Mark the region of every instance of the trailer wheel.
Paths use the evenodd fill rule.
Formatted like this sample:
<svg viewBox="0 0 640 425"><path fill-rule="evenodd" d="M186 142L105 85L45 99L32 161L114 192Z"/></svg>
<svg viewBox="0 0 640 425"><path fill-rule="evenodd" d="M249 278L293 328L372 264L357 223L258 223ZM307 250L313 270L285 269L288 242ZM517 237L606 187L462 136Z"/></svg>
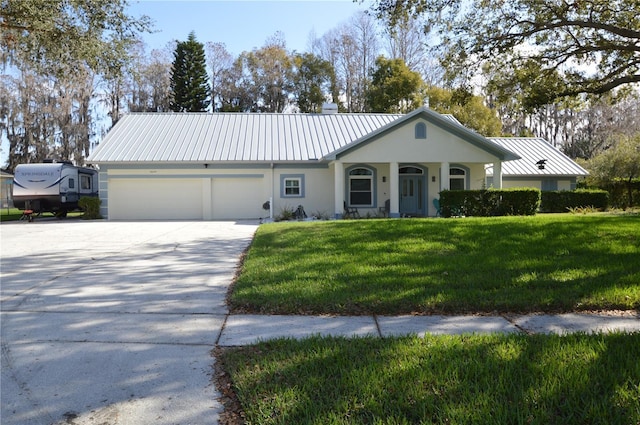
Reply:
<svg viewBox="0 0 640 425"><path fill-rule="evenodd" d="M65 210L60 210L56 212L55 216L59 219L65 218L67 215L67 211Z"/></svg>

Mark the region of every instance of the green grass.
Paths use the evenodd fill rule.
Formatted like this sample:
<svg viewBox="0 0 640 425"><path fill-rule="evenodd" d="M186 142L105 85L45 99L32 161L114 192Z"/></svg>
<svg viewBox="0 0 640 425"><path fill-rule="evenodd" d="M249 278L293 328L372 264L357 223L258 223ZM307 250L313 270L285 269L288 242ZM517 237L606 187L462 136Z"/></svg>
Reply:
<svg viewBox="0 0 640 425"><path fill-rule="evenodd" d="M6 208L2 208L4 209L0 209L0 221L12 221L19 220L22 215L22 211L16 208L12 208L8 209Z"/></svg>
<svg viewBox="0 0 640 425"><path fill-rule="evenodd" d="M435 313L552 312L608 309L640 309L640 215L591 215L543 215L528 217L338 221L332 222L279 223L260 226L229 300L234 311L288 314L429 314Z"/></svg>
<svg viewBox="0 0 640 425"><path fill-rule="evenodd" d="M640 334L584 335L532 335L438 336L390 338L313 338L302 341L282 340L261 343L254 346L228 349L218 355L219 364L228 372L241 405L246 424L547 424L570 425L574 424L631 425L640 422Z"/></svg>
<svg viewBox="0 0 640 425"><path fill-rule="evenodd" d="M23 214L22 210L16 208L12 208L8 209L5 208L0 210L0 222L5 221L15 221L20 220ZM81 217L84 212L72 212L68 213L67 218L75 217ZM51 213L42 213L41 217L54 217L55 215ZM36 221L40 216L35 216Z"/></svg>
<svg viewBox="0 0 640 425"><path fill-rule="evenodd" d="M259 228L229 299L235 312L359 314L549 312L595 309L638 309L640 305L640 215L595 215L547 215L532 217L438 220L386 220L263 225ZM300 341L283 339L219 351L217 364L228 419L241 418L248 424L593 424L638 425L640 416L640 334L608 334L532 335L514 334L373 338L311 338Z"/></svg>

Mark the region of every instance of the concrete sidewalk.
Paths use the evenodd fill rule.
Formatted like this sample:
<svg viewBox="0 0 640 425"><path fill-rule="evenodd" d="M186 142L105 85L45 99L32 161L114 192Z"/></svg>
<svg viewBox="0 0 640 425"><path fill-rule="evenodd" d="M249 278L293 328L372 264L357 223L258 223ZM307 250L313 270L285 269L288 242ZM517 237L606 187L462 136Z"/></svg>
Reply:
<svg viewBox="0 0 640 425"><path fill-rule="evenodd" d="M414 334L422 336L428 333L434 334L497 333L555 333L562 334L574 332L596 333L601 332L640 332L640 315L631 313L611 314L612 313L592 314L570 313L571 314L544 315L481 316L477 315L455 316L339 316L228 315L218 342L219 346L236 346L252 344L260 341L278 338L291 338L300 339L314 335L355 337L362 336L372 336L384 337Z"/></svg>

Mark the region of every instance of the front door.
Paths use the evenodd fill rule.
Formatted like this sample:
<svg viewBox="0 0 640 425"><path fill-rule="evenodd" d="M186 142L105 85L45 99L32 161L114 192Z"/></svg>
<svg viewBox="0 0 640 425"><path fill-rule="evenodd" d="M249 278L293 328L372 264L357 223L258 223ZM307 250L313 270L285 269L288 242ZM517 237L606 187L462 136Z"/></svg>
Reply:
<svg viewBox="0 0 640 425"><path fill-rule="evenodd" d="M423 176L419 176L401 175L399 179L400 189L400 204L399 208L401 216L421 216L425 215L424 206L424 181Z"/></svg>

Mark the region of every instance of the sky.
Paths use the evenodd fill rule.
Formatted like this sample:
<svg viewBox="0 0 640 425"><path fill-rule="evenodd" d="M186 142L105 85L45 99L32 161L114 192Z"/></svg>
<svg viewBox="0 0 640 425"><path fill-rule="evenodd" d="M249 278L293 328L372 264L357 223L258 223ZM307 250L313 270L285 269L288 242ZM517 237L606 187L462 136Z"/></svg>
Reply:
<svg viewBox="0 0 640 425"><path fill-rule="evenodd" d="M142 35L149 49L163 48L172 40L185 41L191 31L195 32L196 38L200 43L213 42L223 42L230 53L235 56L243 52L262 47L267 39L279 31L284 34L288 50L301 52L309 50L310 34L314 31L316 38L347 21L358 11L367 9L371 2L356 3L351 0L237 0L233 1L211 0L188 1L184 0L131 0L128 12L133 16L147 15L154 21L155 33Z"/></svg>
<svg viewBox="0 0 640 425"><path fill-rule="evenodd" d="M154 49L163 49L172 40L185 41L191 31L195 32L196 38L200 43L213 42L223 42L230 53L236 56L243 52L262 47L269 38L279 31L283 33L288 51L309 52L310 33L315 32L316 38L348 21L356 12L366 10L371 2L367 0L361 4L348 0L156 0L130 0L127 14L134 17L146 15L153 21L155 32L142 34L143 39L147 45L147 51ZM8 158L8 141L2 136L0 148L0 166L5 165Z"/></svg>

